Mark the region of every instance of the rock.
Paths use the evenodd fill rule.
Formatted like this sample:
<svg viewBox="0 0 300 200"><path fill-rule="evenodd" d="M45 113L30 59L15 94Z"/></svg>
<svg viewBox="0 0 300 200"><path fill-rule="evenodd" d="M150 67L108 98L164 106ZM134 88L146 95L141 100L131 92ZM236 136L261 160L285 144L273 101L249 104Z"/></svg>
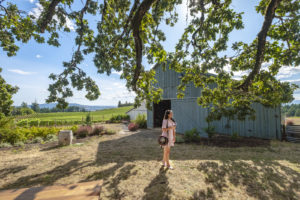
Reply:
<svg viewBox="0 0 300 200"><path fill-rule="evenodd" d="M62 130L59 132L58 139L58 144L61 145L71 145L72 143L73 138L73 134L72 130Z"/></svg>

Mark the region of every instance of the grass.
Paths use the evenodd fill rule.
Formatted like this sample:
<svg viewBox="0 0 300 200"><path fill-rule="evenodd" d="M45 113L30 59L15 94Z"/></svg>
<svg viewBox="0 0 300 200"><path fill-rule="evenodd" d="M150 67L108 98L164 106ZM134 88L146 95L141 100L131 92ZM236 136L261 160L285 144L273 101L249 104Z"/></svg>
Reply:
<svg viewBox="0 0 300 200"><path fill-rule="evenodd" d="M27 119L25 118L32 119L37 118L41 120L47 121L54 120L76 121L85 120L86 116L89 112L60 112L56 113L36 113L25 117L23 116L22 115L22 119ZM104 121L109 120L112 116L113 115L125 114L126 112L132 108L132 106L127 106L129 107L123 107L117 108L107 109L96 111L94 111L90 112L92 117L93 121Z"/></svg>
<svg viewBox="0 0 300 200"><path fill-rule="evenodd" d="M226 148L211 145L187 144L176 144L171 150L171 159L175 169L170 171L160 167L160 161L162 157L162 151L157 143L157 138L161 131L154 130L144 130L136 132L124 131L118 134L90 138L81 146L72 146L60 148L52 148L44 149L39 146L34 148L17 150L13 149L0 151L0 189L18 188L44 185L65 184L97 180L103 180L103 186L100 199L300 199L300 145L296 144L276 141L271 141L264 146L250 147ZM122 130L121 125L109 125L117 130Z"/></svg>

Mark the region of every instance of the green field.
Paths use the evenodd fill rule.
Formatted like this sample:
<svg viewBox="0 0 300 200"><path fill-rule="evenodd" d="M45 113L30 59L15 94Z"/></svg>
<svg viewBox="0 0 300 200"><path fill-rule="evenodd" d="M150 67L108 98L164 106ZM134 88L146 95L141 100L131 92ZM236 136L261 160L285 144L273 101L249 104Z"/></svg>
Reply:
<svg viewBox="0 0 300 200"><path fill-rule="evenodd" d="M38 113L27 116L24 116L16 119L39 119L45 121L56 121L54 120L61 121L61 120L68 121L78 121L85 120L86 114L87 116L88 112L59 112L55 113ZM108 120L114 115L124 114L129 110L133 108L132 106L127 106L129 107L123 107L117 108L107 109L96 111L94 111L90 112L93 121L103 121Z"/></svg>

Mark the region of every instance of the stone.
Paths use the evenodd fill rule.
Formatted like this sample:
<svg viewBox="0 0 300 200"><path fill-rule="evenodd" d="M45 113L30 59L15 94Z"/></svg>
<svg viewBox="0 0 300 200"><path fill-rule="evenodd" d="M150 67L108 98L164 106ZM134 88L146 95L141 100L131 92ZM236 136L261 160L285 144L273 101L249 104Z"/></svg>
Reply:
<svg viewBox="0 0 300 200"><path fill-rule="evenodd" d="M58 135L58 145L63 145L63 146L67 145L71 145L72 143L73 138L73 134L72 130L61 130Z"/></svg>

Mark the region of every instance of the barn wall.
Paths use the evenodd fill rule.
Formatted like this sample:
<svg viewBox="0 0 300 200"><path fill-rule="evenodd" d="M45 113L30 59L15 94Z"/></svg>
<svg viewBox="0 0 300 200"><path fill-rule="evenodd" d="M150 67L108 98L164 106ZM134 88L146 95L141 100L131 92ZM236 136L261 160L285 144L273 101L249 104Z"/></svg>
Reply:
<svg viewBox="0 0 300 200"><path fill-rule="evenodd" d="M160 66L155 67L156 73L156 77L157 81L156 86L161 88L164 90L163 99L170 99L173 112L177 123L177 132L182 133L195 127L200 132L202 136L207 136L203 129L208 126L205 120L209 110L198 105L196 101L201 93L201 88L195 88L192 83L187 86L184 99L177 99L177 87L180 83L179 74L176 72L167 68L165 71ZM260 104L256 103L253 106L256 112L256 118L254 121L248 119L244 121L234 120L227 120L227 118L223 118L218 121L214 121L212 124L217 132L219 133L231 135L233 133L237 133L241 136L250 137L255 137L269 139L281 139L280 122L280 106L273 108L267 108ZM149 128L153 128L153 112L149 109L147 112L147 124Z"/></svg>
<svg viewBox="0 0 300 200"><path fill-rule="evenodd" d="M144 115L146 115L147 118L147 109L145 103L143 102L139 107L132 109L125 114L128 114L129 115L131 120L135 120L139 114Z"/></svg>

